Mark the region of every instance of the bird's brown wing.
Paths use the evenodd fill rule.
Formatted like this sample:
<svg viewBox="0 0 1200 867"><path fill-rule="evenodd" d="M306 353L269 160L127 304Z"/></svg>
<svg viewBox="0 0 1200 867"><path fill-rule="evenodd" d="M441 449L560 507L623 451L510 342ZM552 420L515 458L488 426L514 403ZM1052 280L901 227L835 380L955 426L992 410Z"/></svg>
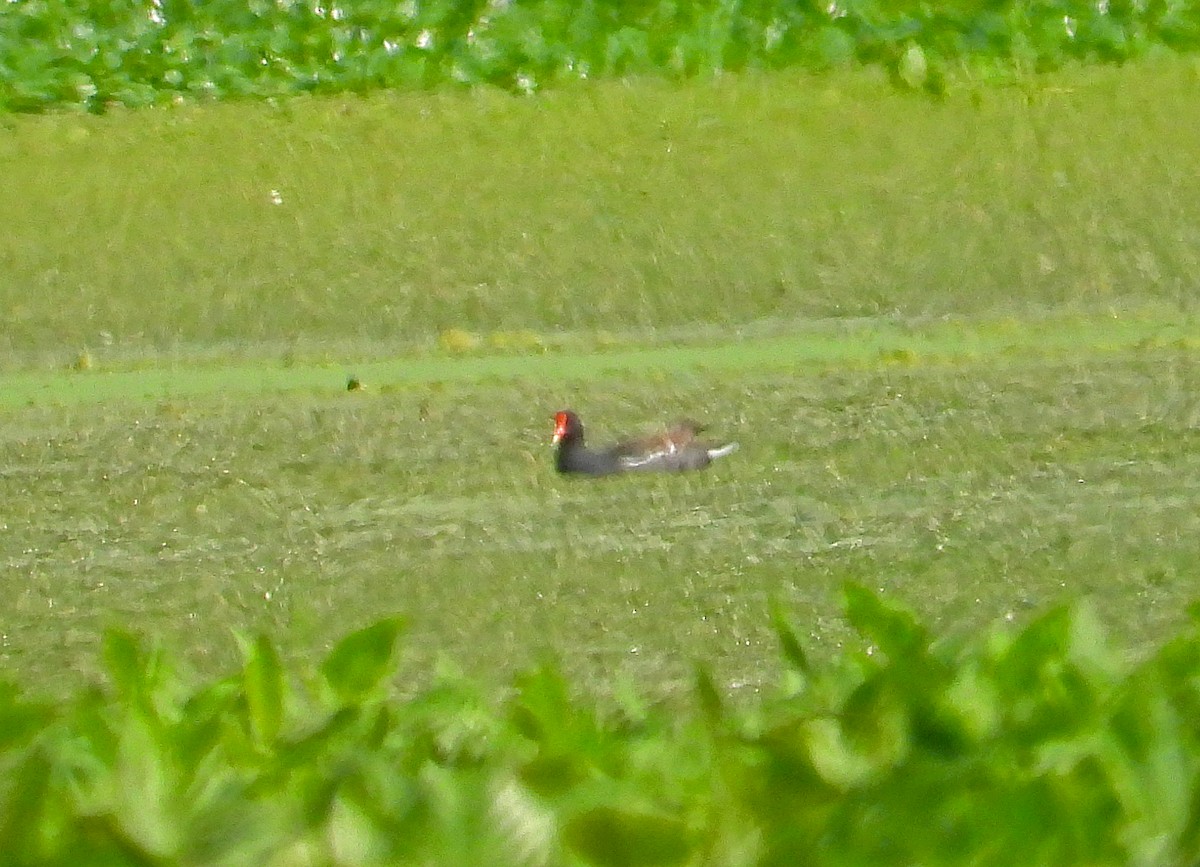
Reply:
<svg viewBox="0 0 1200 867"><path fill-rule="evenodd" d="M695 440L698 433L704 429L703 425L688 419L683 419L668 428L653 434L621 441L613 447L613 452L623 458L651 457L663 453L674 453L688 448Z"/></svg>
<svg viewBox="0 0 1200 867"><path fill-rule="evenodd" d="M690 419L682 419L668 429L665 436L674 446L677 451L688 447L705 428L705 426Z"/></svg>

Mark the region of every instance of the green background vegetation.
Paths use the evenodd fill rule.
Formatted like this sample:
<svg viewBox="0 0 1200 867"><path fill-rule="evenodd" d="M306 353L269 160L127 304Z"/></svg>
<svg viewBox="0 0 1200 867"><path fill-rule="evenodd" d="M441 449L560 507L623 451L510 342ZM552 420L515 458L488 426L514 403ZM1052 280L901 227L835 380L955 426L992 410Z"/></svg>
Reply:
<svg viewBox="0 0 1200 867"><path fill-rule="evenodd" d="M565 82L634 75L683 77L780 68L819 70L864 65L883 70L902 86L941 93L949 75L1007 80L1075 61L1123 62L1148 56L1193 51L1200 45L1200 10L1194 0L1056 0L1052 2L959 0L937 4L872 0L763 0L680 3L669 0L623 2L552 0L408 0L358 0L354 3L247 0L16 0L0 18L0 108L30 112L60 105L99 112L113 105L144 106L164 101L373 91L382 88L490 84L526 93Z"/></svg>
<svg viewBox="0 0 1200 867"><path fill-rule="evenodd" d="M1196 6L1186 3L920 5L688 4L357 4L352 13L303 5L8 3L0 15L0 355L0 661L15 686L0 690L0 848L16 863L361 864L1195 863L1200 836L1194 565L1200 552L1197 277L1200 269ZM596 440L686 415L743 447L704 474L580 481L554 475L547 440L553 411L575 407Z"/></svg>

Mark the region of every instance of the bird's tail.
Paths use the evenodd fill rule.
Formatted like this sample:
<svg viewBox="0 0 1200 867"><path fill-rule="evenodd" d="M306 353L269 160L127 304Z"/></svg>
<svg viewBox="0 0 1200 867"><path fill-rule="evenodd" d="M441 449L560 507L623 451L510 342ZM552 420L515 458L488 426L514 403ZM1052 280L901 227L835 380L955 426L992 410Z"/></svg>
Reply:
<svg viewBox="0 0 1200 867"><path fill-rule="evenodd" d="M720 447L712 448L707 450L708 457L714 460L731 454L735 452L739 449L739 444L735 441Z"/></svg>

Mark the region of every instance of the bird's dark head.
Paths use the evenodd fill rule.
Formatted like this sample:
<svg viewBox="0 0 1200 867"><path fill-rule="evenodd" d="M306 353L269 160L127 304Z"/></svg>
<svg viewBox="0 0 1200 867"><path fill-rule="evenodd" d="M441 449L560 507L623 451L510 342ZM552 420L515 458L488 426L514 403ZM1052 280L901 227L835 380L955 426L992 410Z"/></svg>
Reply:
<svg viewBox="0 0 1200 867"><path fill-rule="evenodd" d="M555 446L563 442L577 442L582 440L583 434L583 427L577 414L569 410L563 410L555 414L555 427L552 442Z"/></svg>

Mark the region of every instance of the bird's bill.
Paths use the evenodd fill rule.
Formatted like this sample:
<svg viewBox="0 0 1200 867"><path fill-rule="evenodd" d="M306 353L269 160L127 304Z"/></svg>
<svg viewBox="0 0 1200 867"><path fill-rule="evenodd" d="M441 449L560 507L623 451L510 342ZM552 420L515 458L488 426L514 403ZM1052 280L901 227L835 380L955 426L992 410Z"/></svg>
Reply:
<svg viewBox="0 0 1200 867"><path fill-rule="evenodd" d="M564 438L567 432L567 416L563 413L558 413L555 418L556 425L552 440L552 445L558 445L560 441Z"/></svg>

